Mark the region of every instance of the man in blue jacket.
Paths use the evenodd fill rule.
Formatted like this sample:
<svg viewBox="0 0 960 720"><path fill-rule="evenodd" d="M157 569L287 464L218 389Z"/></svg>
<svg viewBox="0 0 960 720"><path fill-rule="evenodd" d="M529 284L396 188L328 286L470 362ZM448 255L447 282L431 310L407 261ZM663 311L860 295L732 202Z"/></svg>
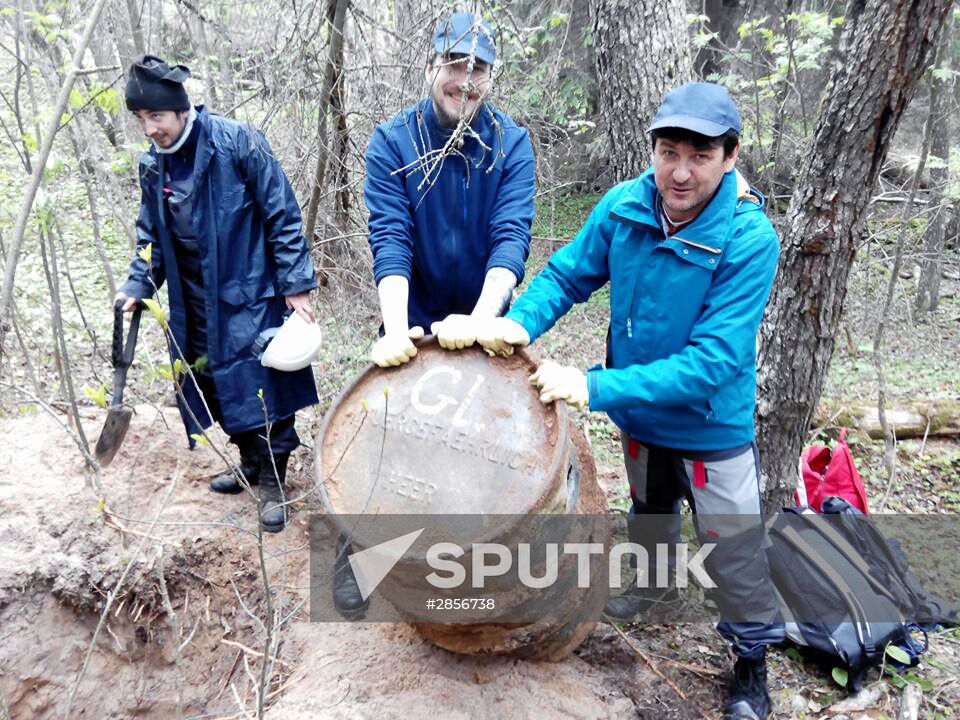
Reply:
<svg viewBox="0 0 960 720"><path fill-rule="evenodd" d="M252 351L260 333L281 325L288 308L313 321L308 294L316 286L315 273L302 231L300 210L292 189L264 136L247 126L191 105L182 82L191 74L184 65L171 66L158 57L147 55L131 66L124 100L153 146L140 159L141 204L137 224L138 253L129 266L129 277L115 299L128 311L167 282L172 358L191 364L196 383L181 376L177 400L191 446L195 435L217 420L240 450L240 470L248 483L260 485L260 522L264 531L279 532L286 522L283 491L288 455L300 444L294 425L294 411L318 402L311 368L286 373L263 366ZM227 473L211 481L214 492L237 493L243 489L233 474Z"/></svg>
<svg viewBox="0 0 960 720"><path fill-rule="evenodd" d="M633 506L627 532L654 557L656 542L679 543L679 508L684 496L695 512L700 542L714 545L705 566L718 588L715 597L722 616L718 628L738 656L725 718L766 718L771 708L766 685L765 647L785 637L762 548L765 541L754 430L756 335L776 271L779 245L775 230L762 211L764 200L733 168L739 151L740 117L726 90L713 83L689 83L667 94L652 124L653 166L638 178L617 185L602 198L575 239L557 252L505 317L492 320L479 333L478 341L492 351L506 353L546 332L571 306L610 282L610 320L607 363L585 372L546 361L532 378L545 402L561 399L573 405L607 412L620 429ZM678 601L677 588L647 588L656 575L650 565L638 568L638 583L607 603L606 614L621 619Z"/></svg>
<svg viewBox="0 0 960 720"><path fill-rule="evenodd" d="M383 319L382 335L373 346L372 359L381 367L405 363L417 352L412 342L425 329L435 331L442 346L453 349L474 344L476 319L499 316L509 303L512 289L523 279L534 213L534 159L527 131L488 102L496 51L492 30L481 18L468 13L456 13L438 24L432 37L432 54L424 69L429 96L377 127L367 149L364 196L369 213L369 236Z"/></svg>
<svg viewBox="0 0 960 720"><path fill-rule="evenodd" d="M378 126L367 148L364 196L369 213L369 238L383 321L380 336L372 348L372 360L379 366L398 366L417 354L413 341L429 329L448 350L474 345L478 321L499 316L509 304L514 287L523 279L534 213L534 158L528 132L488 102L496 51L492 29L480 17L467 13L455 13L437 24L432 39L432 52L424 70L429 96ZM337 554L340 559L333 587L334 605L349 619L361 618L367 608L345 557L350 550L341 537Z"/></svg>

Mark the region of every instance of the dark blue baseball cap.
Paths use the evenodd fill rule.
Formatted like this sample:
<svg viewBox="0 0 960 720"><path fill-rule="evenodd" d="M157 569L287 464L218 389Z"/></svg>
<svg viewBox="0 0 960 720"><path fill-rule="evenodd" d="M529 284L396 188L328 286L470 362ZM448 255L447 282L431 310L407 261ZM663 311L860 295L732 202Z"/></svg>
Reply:
<svg viewBox="0 0 960 720"><path fill-rule="evenodd" d="M473 51L475 34L477 35L475 53L476 58L490 65L496 61L496 50L493 33L489 25L475 14L461 12L452 14L448 19L442 20L438 23L434 32L432 42L434 50L441 54L459 54L468 55Z"/></svg>
<svg viewBox="0 0 960 720"><path fill-rule="evenodd" d="M739 114L726 88L714 83L704 82L691 82L673 90L666 94L660 107L647 131L665 128L683 128L710 137L717 137L732 129L740 135L741 129L741 122Z"/></svg>

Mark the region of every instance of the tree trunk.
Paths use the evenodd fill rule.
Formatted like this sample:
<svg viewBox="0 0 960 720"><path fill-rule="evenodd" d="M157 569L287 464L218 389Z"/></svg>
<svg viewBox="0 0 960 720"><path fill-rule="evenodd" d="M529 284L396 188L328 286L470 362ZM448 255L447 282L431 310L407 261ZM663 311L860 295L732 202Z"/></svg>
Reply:
<svg viewBox="0 0 960 720"><path fill-rule="evenodd" d="M650 145L646 132L665 92L691 80L693 76L684 0L591 0L590 4L598 82L601 114L605 118L609 150L609 165L614 182L640 175L650 163Z"/></svg>
<svg viewBox="0 0 960 720"><path fill-rule="evenodd" d="M706 78L712 74L718 74L722 72L722 62L724 54L736 44L738 37L737 30L743 19L746 8L743 0L704 0L704 13L709 19L708 29L717 35L697 54L695 63L700 77Z"/></svg>
<svg viewBox="0 0 960 720"><path fill-rule="evenodd" d="M333 113L335 133L339 130L339 119L342 114L342 109L336 105L342 97L343 63L343 34L348 0L327 0L328 39L328 55L320 98L318 126L318 158L307 213L305 235L308 243L313 246L319 204L322 193L327 163L330 152L327 127L328 115Z"/></svg>
<svg viewBox="0 0 960 720"><path fill-rule="evenodd" d="M931 187L929 202L935 209L924 236L921 266L916 298L916 311L921 312L934 312L939 305L939 290L943 259L947 208L944 204L944 192L949 181L950 127L951 110L950 106L952 78L934 75L930 81L930 119L932 123L930 155L938 160L930 169ZM948 21L944 30L935 67L949 71L952 48L952 22Z"/></svg>
<svg viewBox="0 0 960 720"><path fill-rule="evenodd" d="M824 104L800 181L792 197L784 227L779 271L761 330L758 375L758 437L762 452L761 472L769 509L782 505L795 484L797 460L822 388L839 329L849 273L863 229L865 211L900 118L916 90L918 80L933 55L951 0L856 0L848 5L841 41L841 61L833 70L830 93Z"/></svg>
<svg viewBox="0 0 960 720"><path fill-rule="evenodd" d="M134 49L138 56L142 56L147 52L146 43L142 29L143 7L134 0L125 0L130 26ZM124 71L128 70L125 66Z"/></svg>
<svg viewBox="0 0 960 720"><path fill-rule="evenodd" d="M886 410L887 422L894 427L896 439L932 437L960 437L960 399L932 399L928 400L894 401L891 408ZM834 400L821 400L813 419L813 426L848 427L866 435L873 440L884 440L885 433L879 419L877 404L864 400L842 402Z"/></svg>

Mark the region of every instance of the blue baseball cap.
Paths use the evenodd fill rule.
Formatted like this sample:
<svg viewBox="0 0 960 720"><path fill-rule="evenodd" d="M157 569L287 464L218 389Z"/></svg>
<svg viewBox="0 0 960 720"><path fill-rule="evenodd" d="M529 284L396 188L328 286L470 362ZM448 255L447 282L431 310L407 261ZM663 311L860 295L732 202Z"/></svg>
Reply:
<svg viewBox="0 0 960 720"><path fill-rule="evenodd" d="M726 88L714 83L704 82L691 82L673 90L666 94L647 132L662 128L683 128L710 137L717 137L732 129L740 135L741 129L741 120L736 107Z"/></svg>
<svg viewBox="0 0 960 720"><path fill-rule="evenodd" d="M449 19L441 20L437 25L433 34L432 44L435 51L441 54L459 54L468 55L472 52L474 43L474 36L477 35L475 53L476 58L490 65L496 61L496 50L493 32L487 23L474 14L461 12L452 14ZM475 31L479 27L479 34Z"/></svg>

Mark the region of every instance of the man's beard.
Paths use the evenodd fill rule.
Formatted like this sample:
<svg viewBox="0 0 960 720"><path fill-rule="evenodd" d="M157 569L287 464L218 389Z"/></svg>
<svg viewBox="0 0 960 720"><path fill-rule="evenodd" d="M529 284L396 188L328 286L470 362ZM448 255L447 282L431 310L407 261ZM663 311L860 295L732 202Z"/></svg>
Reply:
<svg viewBox="0 0 960 720"><path fill-rule="evenodd" d="M463 111L462 117L465 124L469 125L477 115L483 102L483 98L479 96L476 100L470 99L474 104L472 113L466 112L467 108L467 103L457 103L457 112L452 114L447 112L442 102L443 94L439 88L435 88L430 94L435 114L441 127L448 129L453 129L459 124L461 117L461 108Z"/></svg>

